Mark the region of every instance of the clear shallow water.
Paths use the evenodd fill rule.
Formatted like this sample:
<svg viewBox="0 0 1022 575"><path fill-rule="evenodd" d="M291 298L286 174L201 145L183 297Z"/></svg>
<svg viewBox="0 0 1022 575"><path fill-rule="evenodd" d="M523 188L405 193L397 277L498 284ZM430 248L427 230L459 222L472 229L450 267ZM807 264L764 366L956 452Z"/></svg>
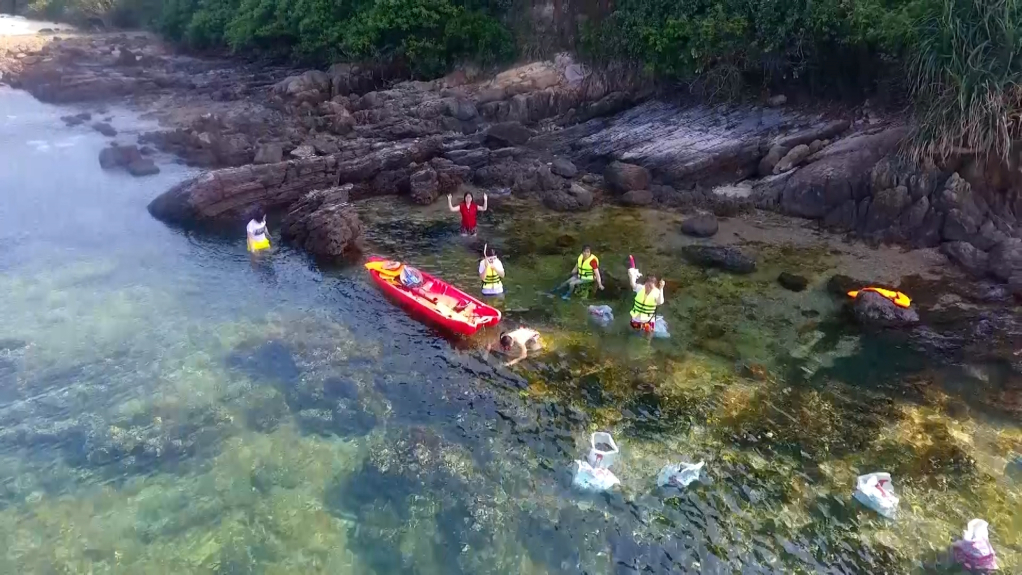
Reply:
<svg viewBox="0 0 1022 575"><path fill-rule="evenodd" d="M160 176L142 180L100 171L96 157L106 139L86 128L66 129L57 117L68 112L36 103L24 94L0 90L0 127L6 160L0 181L0 433L0 572L51 573L678 573L897 573L941 570L941 552L973 515L986 518L1010 572L1021 551L1020 486L1002 472L1009 454L1022 449L1018 420L969 404L977 389L1011 399L1015 376L989 367L943 369L888 342L860 338L830 324L836 305L818 290L793 295L772 285L780 260L767 255L763 272L747 278L707 274L680 264L657 224L645 236L621 232L631 216L618 212L573 219L533 213L517 205L491 213L483 229L504 252L513 279L505 306L509 320L541 327L553 349L512 374L475 351L486 335L469 342L449 342L383 302L358 268L323 271L284 246L265 264L253 266L239 240L184 234L149 218L145 204L188 173L165 164ZM588 326L583 305L546 298L582 237L597 244L607 266L632 251L643 266L666 271L678 289L665 311L676 337L653 345ZM407 257L451 280L471 286L476 250L465 249L440 210L406 211L385 199L362 206L375 250ZM571 492L568 466L584 454L590 431L610 428L622 447L620 492L595 497ZM891 470L903 494L902 519L885 523L849 499L856 471ZM706 459L708 480L682 493L656 490L653 478L664 462ZM815 274L827 269L820 254L806 254L798 266Z"/></svg>

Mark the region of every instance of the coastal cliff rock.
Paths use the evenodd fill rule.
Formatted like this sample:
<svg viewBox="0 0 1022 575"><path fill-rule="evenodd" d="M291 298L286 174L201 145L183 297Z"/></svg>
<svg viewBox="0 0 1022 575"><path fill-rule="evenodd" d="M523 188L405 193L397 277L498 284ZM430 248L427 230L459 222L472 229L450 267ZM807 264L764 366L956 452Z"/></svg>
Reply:
<svg viewBox="0 0 1022 575"><path fill-rule="evenodd" d="M404 143L396 143L369 153L359 158L342 160L340 155L315 157L271 164L255 165L211 171L177 185L155 199L148 205L149 213L163 221L184 225L203 223L223 223L242 219L251 206L258 204L269 210L286 208L308 192L348 183L361 184L354 195L362 197L394 192L388 189L374 188L372 182L376 179L386 180L386 175L396 170L406 170L409 164L426 162L441 153L440 140L428 139Z"/></svg>

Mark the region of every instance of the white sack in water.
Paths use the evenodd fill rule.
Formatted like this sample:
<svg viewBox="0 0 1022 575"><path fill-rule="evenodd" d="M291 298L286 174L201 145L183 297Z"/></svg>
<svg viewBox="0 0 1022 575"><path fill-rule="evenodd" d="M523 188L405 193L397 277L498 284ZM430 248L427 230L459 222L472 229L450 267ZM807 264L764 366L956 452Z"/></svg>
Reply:
<svg viewBox="0 0 1022 575"><path fill-rule="evenodd" d="M591 492L601 492L609 490L620 483L619 479L608 469L604 468L594 468L585 461L576 460L574 463L575 469L572 485L581 490Z"/></svg>
<svg viewBox="0 0 1022 575"><path fill-rule="evenodd" d="M862 475L857 478L856 489L853 497L867 507L888 518L895 519L899 503L899 499L895 494L890 474L881 472Z"/></svg>
<svg viewBox="0 0 1022 575"><path fill-rule="evenodd" d="M658 475L657 484L661 487L672 486L680 488L684 488L698 480L704 467L705 463L702 461L696 464L682 462L678 464L669 464L662 468Z"/></svg>
<svg viewBox="0 0 1022 575"><path fill-rule="evenodd" d="M591 305L587 308L589 313L594 322L601 326L605 327L609 325L613 322L614 318L613 312L610 306L606 305Z"/></svg>

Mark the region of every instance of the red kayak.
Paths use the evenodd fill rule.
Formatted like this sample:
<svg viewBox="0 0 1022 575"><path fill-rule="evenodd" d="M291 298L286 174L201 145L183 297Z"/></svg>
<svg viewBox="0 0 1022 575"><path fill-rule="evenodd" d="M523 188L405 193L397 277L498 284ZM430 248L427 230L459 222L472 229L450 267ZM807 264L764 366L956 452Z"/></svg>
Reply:
<svg viewBox="0 0 1022 575"><path fill-rule="evenodd" d="M373 256L365 265L371 277L385 293L412 314L423 320L433 323L449 332L468 336L473 334L481 327L497 324L501 318L500 311L467 294L453 286L424 272L415 270L421 277L421 284L411 288L405 286L400 279L404 264Z"/></svg>

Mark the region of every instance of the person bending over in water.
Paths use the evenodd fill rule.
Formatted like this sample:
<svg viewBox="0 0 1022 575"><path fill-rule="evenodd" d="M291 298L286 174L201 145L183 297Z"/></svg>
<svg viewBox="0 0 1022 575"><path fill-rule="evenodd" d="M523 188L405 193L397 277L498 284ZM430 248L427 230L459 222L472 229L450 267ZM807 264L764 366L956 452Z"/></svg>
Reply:
<svg viewBox="0 0 1022 575"><path fill-rule="evenodd" d="M650 334L655 330L655 314L657 307L664 304L663 288L665 283L662 279L657 283L657 278L652 275L646 276L643 284L638 284L637 279L640 275L635 268L630 268L629 273L630 284L635 294L630 312L630 325L635 330Z"/></svg>
<svg viewBox="0 0 1022 575"><path fill-rule="evenodd" d="M511 360L504 363L505 366L510 367L527 358L529 351L537 351L542 348L542 344L539 332L525 327L518 327L520 328L507 332L501 332L498 343L501 352L510 356L516 347L520 350L518 356ZM493 350L494 344L487 345L487 351Z"/></svg>
<svg viewBox="0 0 1022 575"><path fill-rule="evenodd" d="M493 296L502 295L504 291L502 280L505 276L504 266L493 249L488 249L484 246L483 253L484 257L480 262L478 271L480 279L482 282L482 295Z"/></svg>
<svg viewBox="0 0 1022 575"><path fill-rule="evenodd" d="M249 252L255 253L270 248L269 235L266 222L266 214L262 209L258 209L253 218L247 225L247 244Z"/></svg>
<svg viewBox="0 0 1022 575"><path fill-rule="evenodd" d="M470 192L466 192L462 202L456 208L452 203L452 195L447 195L449 210L453 212L460 212L461 216L461 236L476 236L477 216L477 212L481 211L485 212L488 208L488 199L485 193L483 195L483 202L481 206L474 203L473 197Z"/></svg>
<svg viewBox="0 0 1022 575"><path fill-rule="evenodd" d="M563 298L567 299L578 285L588 285L594 282L599 290L603 290L604 288L599 268L599 261L596 255L592 254L590 245L585 245L582 252L579 256L575 266L572 271L572 276L557 288L555 292L563 288L568 288Z"/></svg>

